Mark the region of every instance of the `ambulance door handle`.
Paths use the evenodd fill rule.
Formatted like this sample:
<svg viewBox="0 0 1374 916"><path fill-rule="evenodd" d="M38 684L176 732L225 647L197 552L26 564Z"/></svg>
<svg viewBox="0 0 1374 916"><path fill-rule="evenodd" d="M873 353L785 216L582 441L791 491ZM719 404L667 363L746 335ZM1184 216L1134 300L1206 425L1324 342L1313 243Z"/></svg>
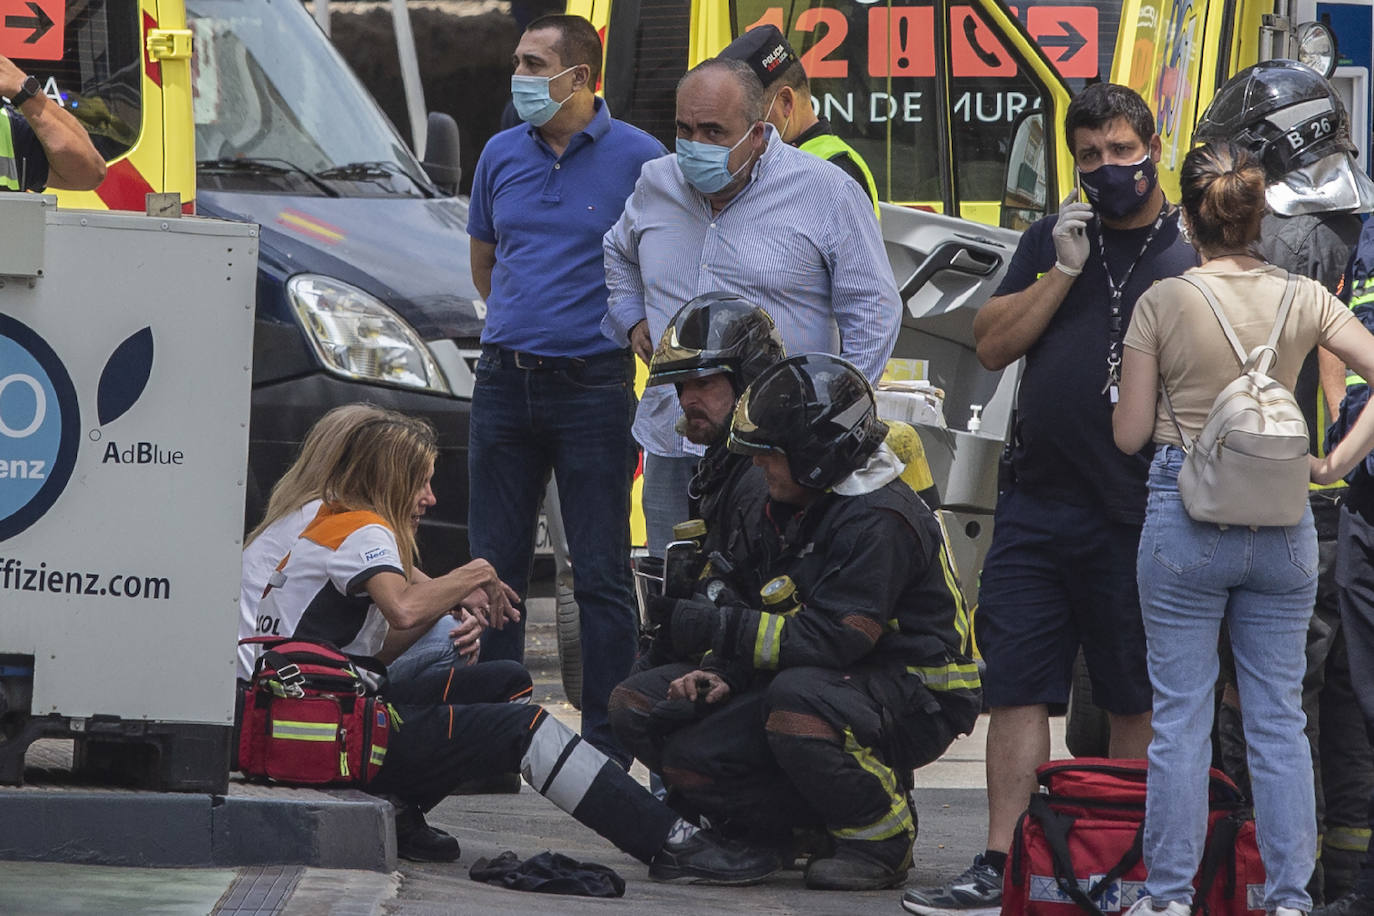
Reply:
<svg viewBox="0 0 1374 916"><path fill-rule="evenodd" d="M902 286L900 292L901 299L905 301L930 280L936 273L947 270L953 270L970 276L985 277L994 273L1002 264L1002 255L996 251L963 241L945 240L932 250Z"/></svg>

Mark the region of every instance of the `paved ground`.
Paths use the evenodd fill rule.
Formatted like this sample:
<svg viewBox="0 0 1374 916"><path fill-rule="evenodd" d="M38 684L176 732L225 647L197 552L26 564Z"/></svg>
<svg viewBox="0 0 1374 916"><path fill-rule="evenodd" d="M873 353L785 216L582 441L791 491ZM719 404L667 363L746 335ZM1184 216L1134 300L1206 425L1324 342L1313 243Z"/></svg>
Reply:
<svg viewBox="0 0 1374 916"><path fill-rule="evenodd" d="M430 813L430 821L457 836L464 851L459 863L436 865L402 862L396 874L292 868L244 869L127 869L61 864L0 862L0 914L187 914L319 916L437 916L441 914L574 914L592 912L696 914L716 912L815 914L900 913L898 891L845 894L806 891L798 871L785 871L756 888L728 889L654 884L648 880L646 868L570 818L525 786L518 795L452 796ZM944 757L917 773L920 828L910 885L934 883L962 870L983 845L985 826L983 777L984 719L975 734L955 743ZM471 881L467 873L473 862L509 849L525 858L548 849L612 867L627 881L626 896L615 901L516 893ZM535 698L561 719L576 727L577 712L565 702L558 676L552 628L537 610L531 617L529 660L536 679ZM1055 720L1056 756L1064 756L1061 720Z"/></svg>

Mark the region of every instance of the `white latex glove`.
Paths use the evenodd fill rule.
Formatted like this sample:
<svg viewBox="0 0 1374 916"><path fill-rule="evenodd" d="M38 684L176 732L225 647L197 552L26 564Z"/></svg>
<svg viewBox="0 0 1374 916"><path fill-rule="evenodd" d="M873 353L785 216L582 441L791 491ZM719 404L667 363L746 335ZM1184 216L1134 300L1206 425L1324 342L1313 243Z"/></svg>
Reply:
<svg viewBox="0 0 1374 916"><path fill-rule="evenodd" d="M1090 253L1090 241L1085 228L1094 215L1091 206L1078 200L1078 193L1075 189L1061 207L1052 235L1056 251L1057 265L1064 267L1064 272L1076 277L1085 265Z"/></svg>

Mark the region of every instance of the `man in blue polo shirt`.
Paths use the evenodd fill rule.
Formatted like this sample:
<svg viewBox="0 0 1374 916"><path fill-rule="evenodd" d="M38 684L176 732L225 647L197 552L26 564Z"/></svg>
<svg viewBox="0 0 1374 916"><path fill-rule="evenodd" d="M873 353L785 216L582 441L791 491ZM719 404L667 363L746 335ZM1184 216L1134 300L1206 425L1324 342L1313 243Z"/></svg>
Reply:
<svg viewBox="0 0 1374 916"><path fill-rule="evenodd" d="M603 52L595 29L582 17L551 14L531 22L516 48L512 101L525 124L496 134L484 149L475 172L468 227L473 279L488 308L476 378L469 435L471 553L492 563L501 578L524 595L532 556L539 501L550 472L555 476L576 575L574 589L581 613L583 666L582 735L595 746L625 763L629 758L614 742L605 707L612 688L629 673L635 650L637 623L629 565L629 493L638 454L630 432L635 404L632 355L599 332L608 302L600 240L620 215L644 163L667 151L643 131L611 118L603 100L595 96ZM486 633L481 658L523 659L523 622Z"/></svg>

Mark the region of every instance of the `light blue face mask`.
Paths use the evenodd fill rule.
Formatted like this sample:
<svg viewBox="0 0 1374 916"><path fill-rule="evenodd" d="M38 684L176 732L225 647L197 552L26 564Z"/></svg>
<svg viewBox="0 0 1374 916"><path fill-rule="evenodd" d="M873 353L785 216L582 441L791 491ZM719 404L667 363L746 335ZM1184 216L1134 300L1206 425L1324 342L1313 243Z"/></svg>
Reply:
<svg viewBox="0 0 1374 916"><path fill-rule="evenodd" d="M747 160L737 171L731 172L728 165L729 155L740 145L752 135L752 126L736 144L728 148L707 143L678 138L675 147L677 161L688 183L702 194L712 194L728 186L750 164Z"/></svg>
<svg viewBox="0 0 1374 916"><path fill-rule="evenodd" d="M568 99L555 103L548 92L551 79L557 78L575 69L579 65L575 65L551 77L512 75L511 80L512 99L517 115L524 121L536 127L542 126L555 116Z"/></svg>

